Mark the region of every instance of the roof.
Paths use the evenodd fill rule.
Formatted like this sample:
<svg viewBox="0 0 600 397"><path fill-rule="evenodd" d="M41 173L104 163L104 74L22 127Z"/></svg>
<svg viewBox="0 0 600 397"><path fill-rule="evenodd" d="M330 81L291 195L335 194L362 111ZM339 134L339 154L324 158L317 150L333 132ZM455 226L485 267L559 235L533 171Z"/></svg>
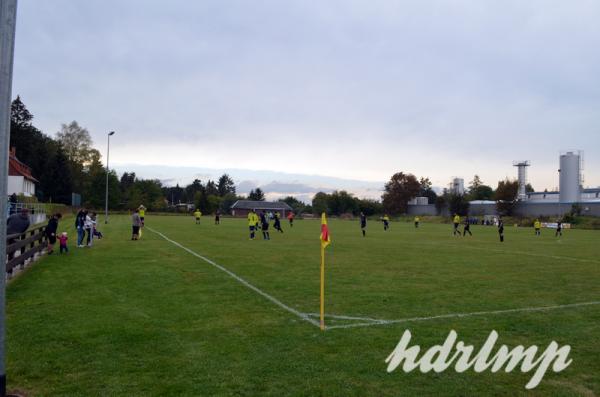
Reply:
<svg viewBox="0 0 600 397"><path fill-rule="evenodd" d="M284 202L271 202L263 201L241 200L237 200L231 207L231 209L246 209L269 210L285 210L289 211L293 209L286 203Z"/></svg>
<svg viewBox="0 0 600 397"><path fill-rule="evenodd" d="M22 176L27 179L34 182L39 182L31 173L31 168L19 160L17 159L14 148L11 149L9 156L9 171L8 175L13 176Z"/></svg>

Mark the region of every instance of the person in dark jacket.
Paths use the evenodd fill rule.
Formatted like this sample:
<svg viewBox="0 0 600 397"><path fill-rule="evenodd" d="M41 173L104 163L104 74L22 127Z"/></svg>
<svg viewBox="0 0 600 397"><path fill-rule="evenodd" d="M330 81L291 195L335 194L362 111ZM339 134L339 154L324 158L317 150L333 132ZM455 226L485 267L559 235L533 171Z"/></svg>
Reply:
<svg viewBox="0 0 600 397"><path fill-rule="evenodd" d="M83 241L85 234L85 222L87 214L87 213L86 209L81 209L77 214L75 220L75 226L77 233L77 246L79 247L83 247Z"/></svg>
<svg viewBox="0 0 600 397"><path fill-rule="evenodd" d="M16 234L21 234L25 232L29 228L30 224L29 217L29 212L27 208L23 208L20 213L11 215L7 220L7 235Z"/></svg>
<svg viewBox="0 0 600 397"><path fill-rule="evenodd" d="M500 242L504 242L504 224L502 220L499 220L498 226L498 230L500 241Z"/></svg>
<svg viewBox="0 0 600 397"><path fill-rule="evenodd" d="M63 216L59 213L52 215L49 221L47 227L46 225L45 233L48 240L47 251L49 255L53 253L53 247L56 242L57 238L58 221Z"/></svg>
<svg viewBox="0 0 600 397"><path fill-rule="evenodd" d="M270 237L268 229L269 229L269 223L268 218L265 212L266 211L262 211L260 215L261 229L262 229L263 237L264 240L270 240Z"/></svg>

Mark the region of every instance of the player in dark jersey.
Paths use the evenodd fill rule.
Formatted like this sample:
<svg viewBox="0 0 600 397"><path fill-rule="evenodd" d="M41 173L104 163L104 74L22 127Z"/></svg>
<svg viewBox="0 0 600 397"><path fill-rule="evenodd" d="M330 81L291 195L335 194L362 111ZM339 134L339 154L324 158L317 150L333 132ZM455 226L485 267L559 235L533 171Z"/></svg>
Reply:
<svg viewBox="0 0 600 397"><path fill-rule="evenodd" d="M557 227L555 235L555 237L561 236L562 238L562 222L560 221L557 222Z"/></svg>
<svg viewBox="0 0 600 397"><path fill-rule="evenodd" d="M367 236L366 235L366 232L367 220L366 216L362 211L360 214L360 223L363 237Z"/></svg>
<svg viewBox="0 0 600 397"><path fill-rule="evenodd" d="M498 226L498 230L500 241L500 242L504 242L504 225L502 220L499 220Z"/></svg>
<svg viewBox="0 0 600 397"><path fill-rule="evenodd" d="M260 217L261 227L263 235L263 239L266 240L270 240L270 237L268 229L269 229L269 223L268 218L265 212L263 211L262 210Z"/></svg>
<svg viewBox="0 0 600 397"><path fill-rule="evenodd" d="M280 213L278 212L276 212L274 216L274 229L281 233L284 233L281 227L280 217Z"/></svg>
<svg viewBox="0 0 600 397"><path fill-rule="evenodd" d="M470 221L468 217L465 218L465 219L463 231L463 236L467 236L466 235L468 232L471 237L472 235L472 234L470 230Z"/></svg>

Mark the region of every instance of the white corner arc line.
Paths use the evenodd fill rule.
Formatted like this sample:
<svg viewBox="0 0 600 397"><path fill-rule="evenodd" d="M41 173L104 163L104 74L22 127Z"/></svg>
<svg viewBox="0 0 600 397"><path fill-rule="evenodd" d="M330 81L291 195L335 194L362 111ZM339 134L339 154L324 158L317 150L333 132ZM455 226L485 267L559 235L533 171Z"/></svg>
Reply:
<svg viewBox="0 0 600 397"><path fill-rule="evenodd" d="M467 313L455 313L426 317L417 317L394 320L377 320L365 323L358 323L342 325L337 325L329 326L328 329L337 329L361 327L365 327L377 325L385 325L409 322L429 321L439 319L456 318L480 316L527 312L532 312L554 310L587 306L600 305L600 301L591 301L589 302L585 302L561 305L509 309L490 311L483 311Z"/></svg>
<svg viewBox="0 0 600 397"><path fill-rule="evenodd" d="M167 241L193 255L225 273L243 285L270 301L281 308L291 313L305 321L317 327L320 326L319 322L311 318L306 314L286 305L282 302L255 286L226 268L186 247L175 241L169 238L160 232L147 226L145 228L158 235Z"/></svg>

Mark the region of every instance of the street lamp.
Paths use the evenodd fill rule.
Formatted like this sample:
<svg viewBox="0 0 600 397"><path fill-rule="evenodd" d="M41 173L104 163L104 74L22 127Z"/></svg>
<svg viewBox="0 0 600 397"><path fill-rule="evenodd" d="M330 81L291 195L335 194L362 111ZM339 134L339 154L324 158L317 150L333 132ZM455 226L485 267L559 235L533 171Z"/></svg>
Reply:
<svg viewBox="0 0 600 397"><path fill-rule="evenodd" d="M108 194L109 172L109 159L110 141L110 137L116 133L114 131L110 131L108 134L107 139L107 149L106 170L106 177L105 204L105 224L108 224L108 198L109 192Z"/></svg>

